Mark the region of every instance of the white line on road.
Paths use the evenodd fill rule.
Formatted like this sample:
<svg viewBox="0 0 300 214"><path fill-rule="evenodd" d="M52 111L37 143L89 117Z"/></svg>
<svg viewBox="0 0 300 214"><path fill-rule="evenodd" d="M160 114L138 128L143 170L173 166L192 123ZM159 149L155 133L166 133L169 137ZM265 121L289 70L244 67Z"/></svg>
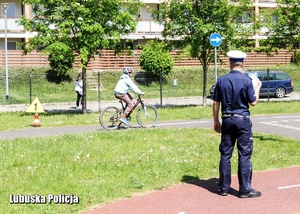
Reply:
<svg viewBox="0 0 300 214"><path fill-rule="evenodd" d="M290 129L299 130L300 130L300 127L291 126L287 125L278 124L266 122L259 122L259 123L268 125L281 127Z"/></svg>
<svg viewBox="0 0 300 214"><path fill-rule="evenodd" d="M300 184L296 185L292 185L288 186L278 187L278 189L286 189L291 188L300 187Z"/></svg>
<svg viewBox="0 0 300 214"><path fill-rule="evenodd" d="M280 120L282 121L278 121L281 122L290 122L290 120Z"/></svg>
<svg viewBox="0 0 300 214"><path fill-rule="evenodd" d="M272 116L270 117L278 119L281 118L296 118L300 116L300 115L284 115L280 116Z"/></svg>

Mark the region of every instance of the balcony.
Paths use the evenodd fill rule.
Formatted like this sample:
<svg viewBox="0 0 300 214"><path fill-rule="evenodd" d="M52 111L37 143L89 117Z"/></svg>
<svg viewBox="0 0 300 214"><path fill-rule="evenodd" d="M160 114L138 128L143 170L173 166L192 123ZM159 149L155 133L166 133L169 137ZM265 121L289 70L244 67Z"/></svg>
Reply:
<svg viewBox="0 0 300 214"><path fill-rule="evenodd" d="M257 2L262 3L276 3L276 0L260 0Z"/></svg>
<svg viewBox="0 0 300 214"><path fill-rule="evenodd" d="M166 0L142 0L143 3L152 3L159 4L165 1Z"/></svg>
<svg viewBox="0 0 300 214"><path fill-rule="evenodd" d="M139 21L137 25L136 30L135 32L123 37L124 38L137 40L138 39L157 39L155 38L161 39L161 32L163 31L164 27L164 26L157 23L152 20L148 19L144 19L140 21Z"/></svg>
<svg viewBox="0 0 300 214"><path fill-rule="evenodd" d="M20 26L15 22L21 19L11 18L7 18L7 32L25 32L23 26ZM4 32L5 30L5 20L6 19L2 18L0 20L0 32Z"/></svg>
<svg viewBox="0 0 300 214"><path fill-rule="evenodd" d="M237 32L245 32L243 31L251 32L252 34L254 33L253 24L254 23L239 23L237 26ZM269 32L269 29L268 28L264 26L257 30L257 34L252 36L252 37L259 36L265 36L265 34Z"/></svg>
<svg viewBox="0 0 300 214"><path fill-rule="evenodd" d="M136 32L139 33L150 34L161 33L164 28L164 26L154 22L155 21L148 19L150 20L142 20L138 22Z"/></svg>
<svg viewBox="0 0 300 214"><path fill-rule="evenodd" d="M253 5L264 8L272 7L273 8L277 7L277 5L276 0L258 0L258 3L253 3L255 4ZM253 1L255 2L255 0Z"/></svg>

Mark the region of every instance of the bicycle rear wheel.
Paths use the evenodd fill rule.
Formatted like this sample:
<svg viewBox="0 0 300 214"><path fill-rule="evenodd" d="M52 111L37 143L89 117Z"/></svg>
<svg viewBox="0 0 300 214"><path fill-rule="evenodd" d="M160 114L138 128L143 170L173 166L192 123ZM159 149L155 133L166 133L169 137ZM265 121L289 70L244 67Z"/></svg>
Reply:
<svg viewBox="0 0 300 214"><path fill-rule="evenodd" d="M104 109L101 113L99 117L99 120L102 127L107 130L113 130L118 128L120 121L119 121L121 116L121 112L119 108L110 106Z"/></svg>
<svg viewBox="0 0 300 214"><path fill-rule="evenodd" d="M142 106L138 109L136 116L137 121L139 125L146 128L153 127L156 123L158 119L158 114L157 110L154 106L150 105L144 105L144 109Z"/></svg>

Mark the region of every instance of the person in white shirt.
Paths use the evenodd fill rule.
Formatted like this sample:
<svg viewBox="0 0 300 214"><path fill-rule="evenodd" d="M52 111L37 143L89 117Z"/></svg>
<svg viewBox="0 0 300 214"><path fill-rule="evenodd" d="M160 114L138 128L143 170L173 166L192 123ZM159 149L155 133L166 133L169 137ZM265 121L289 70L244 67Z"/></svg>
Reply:
<svg viewBox="0 0 300 214"><path fill-rule="evenodd" d="M126 110L125 108L124 113L121 118L120 121L126 123L126 124L129 123L127 116L129 114L133 107L133 102L134 94L130 93L129 94L129 90L133 90L135 93L140 94L144 94L136 85L132 80L131 77L133 72L134 72L133 68L129 67L125 67L123 70L123 74L120 78L114 90L114 95L116 98L121 100L125 102L127 105Z"/></svg>
<svg viewBox="0 0 300 214"><path fill-rule="evenodd" d="M76 108L79 109L80 109L79 102L80 104L80 100L82 105L82 98L83 92L82 87L83 89L82 73L79 73L76 79L75 80L75 90L77 94L76 104Z"/></svg>

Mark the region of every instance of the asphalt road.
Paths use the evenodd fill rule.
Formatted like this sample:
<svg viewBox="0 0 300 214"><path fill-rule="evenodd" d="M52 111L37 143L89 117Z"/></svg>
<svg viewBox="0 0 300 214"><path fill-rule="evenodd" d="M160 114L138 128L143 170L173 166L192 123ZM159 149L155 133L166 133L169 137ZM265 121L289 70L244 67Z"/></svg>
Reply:
<svg viewBox="0 0 300 214"><path fill-rule="evenodd" d="M253 131L256 132L273 134L280 135L291 138L300 139L300 114L288 114L284 115L275 115L253 116L251 118L253 125ZM78 133L82 133L96 131L106 131L100 125L77 126L52 128L34 127L27 129L16 130L0 131L0 140L29 137L34 137L49 136L67 134ZM202 119L200 120L186 120L174 121L158 122L155 127L156 128L185 127L190 128L213 128L213 119ZM131 125L133 126L126 128L141 128L136 124Z"/></svg>
<svg viewBox="0 0 300 214"><path fill-rule="evenodd" d="M290 114L286 115L276 115L254 116L250 116L253 124L253 131L257 132L275 134L293 138L300 139L300 118L300 114ZM97 131L104 131L100 125L68 127L50 128L36 127L32 127L28 129L16 130L0 131L0 140L17 138L47 136ZM146 99L146 103L159 106L161 104L164 106L177 106L198 105L202 105L202 97L172 97L168 98L164 98L161 103L161 99ZM213 128L213 119L203 119L201 120L193 120L158 122L156 128L175 127L190 127L209 128ZM73 103L41 103L46 112L58 111L63 112L76 111ZM115 98L115 100L96 102L89 102L88 105L90 111L98 112L99 110L111 105L116 106L120 106L119 102ZM4 106L0 106L0 112L13 111L26 111L30 105L6 105ZM272 98L268 101L272 102L300 100L300 92L294 92L281 99ZM261 98L259 102L267 102L268 98ZM211 105L212 101L207 98L207 105ZM139 126L133 123L132 128L139 128Z"/></svg>
<svg viewBox="0 0 300 214"><path fill-rule="evenodd" d="M291 138L300 139L300 114L284 114L282 115L269 115L255 116L251 116L251 120L253 124L253 131L263 133L274 134L283 136ZM158 123L156 127L194 127L209 128L213 128L213 119L204 119L202 120L176 121L171 121Z"/></svg>

